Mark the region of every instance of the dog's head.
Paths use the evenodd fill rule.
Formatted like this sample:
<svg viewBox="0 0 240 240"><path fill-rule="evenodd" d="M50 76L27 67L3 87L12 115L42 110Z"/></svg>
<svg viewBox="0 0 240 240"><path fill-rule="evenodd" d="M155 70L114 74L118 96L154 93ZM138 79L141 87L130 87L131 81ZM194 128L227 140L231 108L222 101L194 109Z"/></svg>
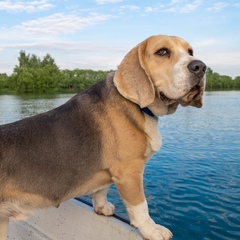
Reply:
<svg viewBox="0 0 240 240"><path fill-rule="evenodd" d="M126 98L137 104L141 107L152 106L156 108L159 105L175 109L167 112L165 114L175 111L179 103L183 106L192 105L190 106L201 107L202 105L202 97L205 87L205 76L206 66L204 63L193 56L193 50L191 46L181 38L161 35L153 36L142 42L130 51L124 58L118 68L114 78L114 82L119 92ZM160 112L158 115L162 115Z"/></svg>

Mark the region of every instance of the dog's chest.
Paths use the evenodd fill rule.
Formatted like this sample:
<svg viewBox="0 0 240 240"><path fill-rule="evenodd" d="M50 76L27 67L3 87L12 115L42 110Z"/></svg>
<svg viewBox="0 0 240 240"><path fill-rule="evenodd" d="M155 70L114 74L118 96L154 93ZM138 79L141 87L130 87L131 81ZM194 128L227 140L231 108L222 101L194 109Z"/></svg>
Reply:
<svg viewBox="0 0 240 240"><path fill-rule="evenodd" d="M153 154L159 150L162 144L162 140L161 135L158 129L158 119L147 115L145 115L145 131L148 137L147 140L147 146L145 155L147 159L148 160L150 159Z"/></svg>

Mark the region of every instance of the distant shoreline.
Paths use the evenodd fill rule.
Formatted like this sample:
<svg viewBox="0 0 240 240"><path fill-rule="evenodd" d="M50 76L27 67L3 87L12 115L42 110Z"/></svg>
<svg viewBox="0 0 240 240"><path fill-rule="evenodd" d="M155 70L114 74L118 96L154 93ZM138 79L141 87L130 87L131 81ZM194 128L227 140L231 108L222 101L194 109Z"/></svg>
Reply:
<svg viewBox="0 0 240 240"><path fill-rule="evenodd" d="M27 54L22 49L18 58L19 64L15 66L13 73L9 76L5 73L0 73L0 93L12 94L25 93L76 93L84 90L104 79L108 73L115 71L115 70L101 71L103 70L79 69L70 70L66 69L62 70L56 64L54 59L48 54L42 59L33 54ZM229 76L219 74L215 72L209 67L206 73L206 91L213 91L240 90L240 76L235 77L234 79Z"/></svg>

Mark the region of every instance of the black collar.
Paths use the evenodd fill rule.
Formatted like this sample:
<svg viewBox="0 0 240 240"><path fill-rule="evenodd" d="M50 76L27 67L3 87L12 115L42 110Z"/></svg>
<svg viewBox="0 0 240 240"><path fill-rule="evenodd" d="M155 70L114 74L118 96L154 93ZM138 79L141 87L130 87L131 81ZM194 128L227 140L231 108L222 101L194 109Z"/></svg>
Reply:
<svg viewBox="0 0 240 240"><path fill-rule="evenodd" d="M149 108L145 107L140 109L142 110L140 111L142 111L148 115L152 117L156 117Z"/></svg>

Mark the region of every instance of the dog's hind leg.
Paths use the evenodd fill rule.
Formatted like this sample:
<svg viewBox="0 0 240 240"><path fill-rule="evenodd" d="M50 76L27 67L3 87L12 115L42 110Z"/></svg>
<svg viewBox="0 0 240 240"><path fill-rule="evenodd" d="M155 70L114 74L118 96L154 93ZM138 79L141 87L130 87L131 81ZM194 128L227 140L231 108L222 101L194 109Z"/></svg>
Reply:
<svg viewBox="0 0 240 240"><path fill-rule="evenodd" d="M115 208L113 204L107 201L107 195L109 188L109 186L106 187L91 194L90 196L92 199L93 204L94 208L94 210L97 214L102 215L109 216L113 215Z"/></svg>
<svg viewBox="0 0 240 240"><path fill-rule="evenodd" d="M7 238L8 228L9 222L9 218L7 217L0 217L0 239L2 240L6 240Z"/></svg>

